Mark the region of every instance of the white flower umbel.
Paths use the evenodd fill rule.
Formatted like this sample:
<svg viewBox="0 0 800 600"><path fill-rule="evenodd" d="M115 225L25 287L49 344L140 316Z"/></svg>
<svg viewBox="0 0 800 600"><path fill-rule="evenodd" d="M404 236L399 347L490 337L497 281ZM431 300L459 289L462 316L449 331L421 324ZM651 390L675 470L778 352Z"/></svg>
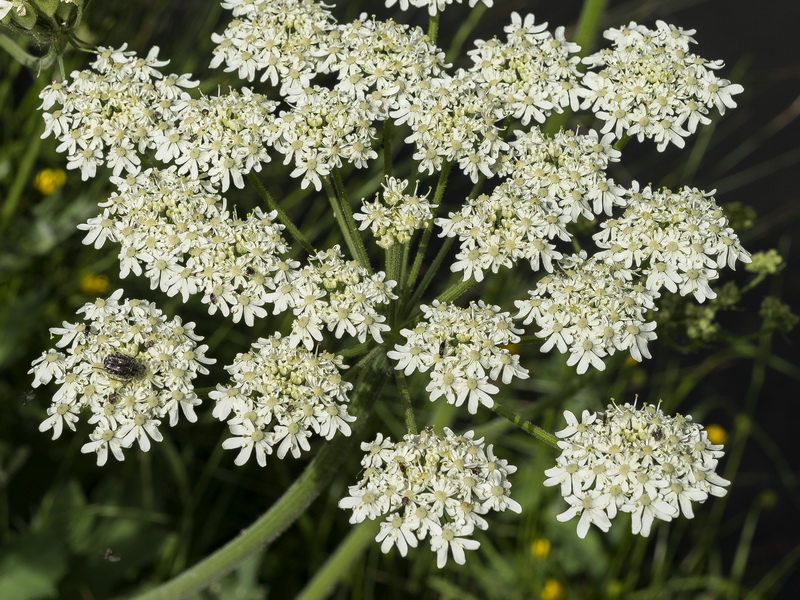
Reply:
<svg viewBox="0 0 800 600"><path fill-rule="evenodd" d="M77 227L88 232L82 242L100 248L106 240L120 243L120 274L123 278L132 272L137 275L145 274L150 280L152 290L157 288L171 296L180 294L185 303L191 295L200 294L212 314L219 310L226 316L230 314L235 322L242 320L252 327L256 318L264 317L268 279L283 265L278 256L289 249L281 235L283 225L273 223L276 212L266 214L258 207L245 220L235 218L226 208L226 200L218 195L210 184L178 175L173 168L165 170L149 169L135 177L111 178L118 190L101 204L104 213Z"/></svg>
<svg viewBox="0 0 800 600"><path fill-rule="evenodd" d="M204 365L217 362L205 356L208 347L197 343L203 339L194 332L194 323L182 323L179 317L170 320L152 303L141 300L123 299L121 288L107 298L88 303L77 312L84 315L84 323L64 323L62 327L50 329L52 335L59 337L55 349L47 352L32 363L33 387L54 381L59 387L47 412L49 417L40 425L40 431L53 430L53 439L60 437L65 425L74 431L81 410L86 409L92 414L87 421L96 427L81 452L96 452L98 465L105 465L110 451L117 460L124 460L123 450L137 443L142 451L149 451L151 440L162 441L159 425L168 416L170 427L177 424L180 411L190 423L198 420L193 409L202 402L195 393L192 381L199 374L209 373Z"/></svg>
<svg viewBox="0 0 800 600"><path fill-rule="evenodd" d="M517 139L511 143L511 150L497 173L508 178L488 195L482 195L468 201L461 209L435 221L442 230L441 236L460 238L460 250L450 270L462 273L465 280L471 278L481 282L487 270L496 274L501 267L513 267L520 260L528 260L532 269L553 272L553 261L563 258L553 242L572 240L566 226L584 217L592 219L601 214L611 214L612 206L625 205L624 190L604 173L610 162L619 160L620 153L611 147L609 135L600 139L594 130L583 136L571 131L562 131L551 137L546 135L536 126L527 132L515 131Z"/></svg>
<svg viewBox="0 0 800 600"><path fill-rule="evenodd" d="M709 282L718 278L718 269L728 267L734 269L737 261L750 263L750 255L741 245L722 209L716 203L711 192L703 192L695 188L684 188L677 192L666 189L655 190L648 186L640 190L635 181L631 190L626 193L627 209L620 218L608 220L601 224L601 231L594 235L594 240L604 251L597 254L599 258L631 268L639 268L646 288L656 293L662 288L685 295L692 293L698 302L715 298L717 294L709 287Z"/></svg>
<svg viewBox="0 0 800 600"><path fill-rule="evenodd" d="M379 434L374 441L363 443L360 448L367 453L362 459L363 477L357 484L349 487L349 495L338 502L341 508L351 510L350 523L384 517L376 538L385 554L395 545L402 556L406 555L409 547L417 547L419 541L429 537L432 551L437 554L437 566L442 569L451 554L457 564L465 564L465 550L478 549L479 542L470 538L475 528L486 530L489 524L484 517L490 510L521 512L521 505L509 497L511 485L507 478L517 468L494 456L492 445L485 446L483 438L475 439L472 431L458 436L446 427L442 438L429 427L417 435L408 434L397 444Z"/></svg>
<svg viewBox="0 0 800 600"><path fill-rule="evenodd" d="M520 120L523 125L528 125L532 119L542 124L552 112L560 112L567 107L578 110L582 90L579 84L580 74L577 67L581 59L575 55L580 49L578 45L565 39L563 27L558 27L553 35L547 29L547 23L535 24L534 15L528 14L524 18L514 11L511 15L512 23L504 28L508 38L504 43L496 38L489 40L475 40L475 48L467 53L474 64L469 70L482 93L490 95L508 115Z"/></svg>
<svg viewBox="0 0 800 600"><path fill-rule="evenodd" d="M221 421L227 421L233 436L223 442L223 448L240 450L234 462L242 466L254 452L259 465L266 466L266 456L273 453L273 448L281 460L290 452L295 459L304 451L310 450L309 439L313 433L329 441L338 431L347 436L351 433L349 423L356 419L347 413L348 392L353 386L341 378L340 371L347 368L342 362L342 357L325 352L312 352L302 347L297 347L288 339L276 334L272 337L259 339L249 352L237 355L233 364L225 367L233 381L227 386L217 385L217 389L208 395L216 402L213 415Z"/></svg>
<svg viewBox="0 0 800 600"><path fill-rule="evenodd" d="M702 426L692 422L691 416L665 415L658 407L646 404L642 406L610 404L604 413L583 412L580 422L570 411L563 412L568 426L555 434L561 439L558 444L562 451L556 462L556 466L546 470L545 486L559 486L570 508L556 517L560 522L579 517L577 529L579 537L585 537L591 524L606 532L618 512L631 513L633 533L648 536L655 518L668 521L681 515L693 518L692 502L705 502L709 495L723 497L730 482L717 475L718 459L723 455L722 446L711 444Z"/></svg>
<svg viewBox="0 0 800 600"><path fill-rule="evenodd" d="M45 87L40 94L45 122L44 138L51 134L61 142L56 151L67 154L67 169L79 169L84 180L95 176L97 167L106 164L116 176L123 172L135 174L139 172L141 160L139 155L147 150L156 150L161 142L157 139L160 134L175 127L177 106L190 100L190 95L183 89L196 87L199 82L190 80L188 74L164 76L158 69L169 62L158 60L158 47L153 47L145 58L139 58L124 45L120 49L98 48L98 58L91 64L92 70L71 72L71 81L53 83Z"/></svg>
<svg viewBox="0 0 800 600"><path fill-rule="evenodd" d="M519 357L502 346L518 342L520 330L514 327L509 313L500 311L499 307L487 305L481 301L471 302L469 308L460 308L451 304L434 301L431 306L422 305L424 319L413 329L404 329L400 331L407 343L398 345L386 355L396 362L395 368L409 375L415 371L425 372L431 369L430 382L426 389L432 402L443 395L448 403L460 406L466 401L468 412L475 414L480 404L491 408L494 404L491 396L500 390L488 380L500 379L507 385L514 377L526 379L529 372L519 364Z"/></svg>
<svg viewBox="0 0 800 600"><path fill-rule="evenodd" d="M462 3L462 0L399 0L399 4L400 10L409 10L409 6L414 7L422 8L426 7L430 16L435 16L444 11L445 7L455 2ZM489 7L493 6L493 0L473 0L469 0L469 6L474 7L480 1L484 4ZM391 7L398 2L398 0L385 0L386 7Z"/></svg>
<svg viewBox="0 0 800 600"><path fill-rule="evenodd" d="M271 289L264 297L267 302L273 303L276 314L290 308L295 316L289 338L294 345L303 343L309 351L315 343L322 340L322 331L325 327L340 339L346 334L364 342L368 336L382 344L382 333L391 329L385 323L386 317L377 311L382 307L398 297L392 291L397 282L391 280L385 281L385 272L370 273L356 261L345 261L338 245L309 258L308 266L299 269L299 262L289 261L280 263L277 273L268 282Z"/></svg>
<svg viewBox="0 0 800 600"><path fill-rule="evenodd" d="M591 366L599 370L605 370L603 358L619 350L628 351L635 360L651 357L646 344L656 338L655 323L646 316L647 310L655 310L654 300L659 297L658 292L648 290L634 279L634 272L617 263L605 263L595 257L587 258L585 252L561 259L559 271L541 278L527 300L519 300L515 302L519 311L515 318L522 318L525 325L535 320L540 329L535 335L546 340L541 349L545 353L554 347L563 353L570 353L567 365L576 365L577 373L582 374Z"/></svg>
<svg viewBox="0 0 800 600"><path fill-rule="evenodd" d="M354 215L354 220L361 221L360 230L370 228L378 246L385 248L391 248L395 243L404 244L409 242L414 231L425 228L432 216L431 204L426 195L418 196L416 186L413 194L403 193L410 182L392 177L387 177L383 186L383 194L376 194L375 200L371 202L363 202L361 212Z"/></svg>
<svg viewBox="0 0 800 600"><path fill-rule="evenodd" d="M650 138L658 144L658 150L662 151L671 143L681 148L685 146L684 138L695 132L699 124L710 124L709 109L715 106L720 114L736 106L733 96L743 91L742 86L716 76L713 71L723 68L722 61L708 61L688 51L695 30L684 30L657 20L655 30L632 22L626 27L608 29L603 35L613 43L613 49L604 49L582 60L592 69L584 75L583 82L585 99L580 108L590 108L605 124L601 133L612 132L618 139L626 135L639 139Z"/></svg>

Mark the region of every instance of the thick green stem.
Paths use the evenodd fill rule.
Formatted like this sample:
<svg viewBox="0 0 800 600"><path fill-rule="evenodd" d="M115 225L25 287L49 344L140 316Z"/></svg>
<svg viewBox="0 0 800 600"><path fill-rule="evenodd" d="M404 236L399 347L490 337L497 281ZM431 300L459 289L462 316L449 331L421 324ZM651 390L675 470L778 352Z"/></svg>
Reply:
<svg viewBox="0 0 800 600"><path fill-rule="evenodd" d="M407 383L404 374L401 370L395 370L395 376L403 408L407 432L410 434L417 434L418 432L411 399Z"/></svg>
<svg viewBox="0 0 800 600"><path fill-rule="evenodd" d="M334 553L314 575L312 579L295 599L300 600L320 600L329 596L332 590L341 579L348 574L354 561L372 544L379 527L378 521L368 520L353 527L347 537L338 547Z"/></svg>
<svg viewBox="0 0 800 600"><path fill-rule="evenodd" d="M477 282L472 278L459 281L449 287L436 298L441 302L452 302L463 294Z"/></svg>
<svg viewBox="0 0 800 600"><path fill-rule="evenodd" d="M499 404L495 401L491 410L513 423L531 435L553 447L558 448L557 444L558 440L554 435L522 418L512 411Z"/></svg>
<svg viewBox="0 0 800 600"><path fill-rule="evenodd" d="M455 240L455 237L445 239L440 249L422 281L409 302L409 305L413 306L419 301L434 277Z"/></svg>
<svg viewBox="0 0 800 600"><path fill-rule="evenodd" d="M431 42L435 43L437 38L438 33L438 29L439 15L437 14L430 17L429 22L428 32L427 34Z"/></svg>
<svg viewBox="0 0 800 600"><path fill-rule="evenodd" d="M386 177L390 177L392 174L392 163L393 159L392 152L392 144L394 129L394 124L388 117L383 123L383 145L384 173Z"/></svg>
<svg viewBox="0 0 800 600"><path fill-rule="evenodd" d="M352 210L343 183L339 170L334 168L331 174L331 178L335 187L335 193L330 201L338 206L337 220L340 220L340 225L347 241L349 247L354 257L365 268L371 273L372 271L368 256L364 245L352 214ZM333 210L336 212L336 205Z"/></svg>
<svg viewBox="0 0 800 600"><path fill-rule="evenodd" d="M612 146L616 150L621 150L627 145L630 140L630 138L627 134L623 134L622 138L621 138Z"/></svg>
<svg viewBox="0 0 800 600"><path fill-rule="evenodd" d="M302 515L315 498L320 494L337 472L339 466L349 454L349 450L356 444L357 435L348 436L338 435L321 449L302 474L270 509L235 539L174 579L138 597L138 600L178 600L191 597L238 566L249 555L275 540L298 518ZM378 395L376 391L384 378L384 360L380 359L373 362L365 380L360 384L351 404L351 413L359 417L358 423L363 423L370 407ZM371 356L382 356L377 353Z"/></svg>
<svg viewBox="0 0 800 600"><path fill-rule="evenodd" d="M276 211L279 219L293 237L304 249L310 255L315 255L316 251L275 200L267 190L253 171L248 174L248 178L255 188L257 192L265 202L271 211Z"/></svg>
<svg viewBox="0 0 800 600"><path fill-rule="evenodd" d="M432 218L423 233L411 271L405 284L405 292L409 294L413 286L419 273L432 232L433 228L433 218ZM442 169L432 203L432 211L434 216L441 203L448 176L452 166L452 162L446 162Z"/></svg>

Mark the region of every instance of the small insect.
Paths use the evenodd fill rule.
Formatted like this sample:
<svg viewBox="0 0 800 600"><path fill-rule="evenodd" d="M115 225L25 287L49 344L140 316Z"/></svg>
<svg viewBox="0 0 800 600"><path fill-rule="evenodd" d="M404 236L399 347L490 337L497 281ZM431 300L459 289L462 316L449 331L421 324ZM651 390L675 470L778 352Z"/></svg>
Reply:
<svg viewBox="0 0 800 600"><path fill-rule="evenodd" d="M252 277L255 273L255 269L253 267L249 266L245 268L245 272L247 275Z"/></svg>
<svg viewBox="0 0 800 600"><path fill-rule="evenodd" d="M601 421L603 425L607 425L609 416L607 412L603 412L599 415Z"/></svg>
<svg viewBox="0 0 800 600"><path fill-rule="evenodd" d="M117 562L121 559L113 553L115 552L110 548L108 548L104 551L103 555L103 559L108 561L109 562Z"/></svg>
<svg viewBox="0 0 800 600"><path fill-rule="evenodd" d="M398 467L400 471L404 474L406 473L407 467L406 463L402 462L398 462Z"/></svg>
<svg viewBox="0 0 800 600"><path fill-rule="evenodd" d="M31 390L29 390L22 393L21 396L23 400L23 406L25 406L31 402L35 397L35 393Z"/></svg>
<svg viewBox="0 0 800 600"><path fill-rule="evenodd" d="M212 293L212 294L209 295L209 300L211 304L215 304L217 303L217 299L216 295Z"/></svg>
<svg viewBox="0 0 800 600"><path fill-rule="evenodd" d="M656 428L653 434L653 436L656 441L660 441L664 437L663 430L659 427L657 428Z"/></svg>
<svg viewBox="0 0 800 600"><path fill-rule="evenodd" d="M109 395L108 402L113 405L114 403L115 405L118 400L118 394L117 392L113 392Z"/></svg>
<svg viewBox="0 0 800 600"><path fill-rule="evenodd" d="M403 498L402 496L401 503L403 507L407 506L410 504L410 500L408 497L404 496Z"/></svg>
<svg viewBox="0 0 800 600"><path fill-rule="evenodd" d="M153 340L147 340L149 341L145 342L144 347L145 349L149 349L153 347L154 346L156 342Z"/></svg>
<svg viewBox="0 0 800 600"><path fill-rule="evenodd" d="M441 359L442 357L443 359L446 348L446 342L442 341L439 346L438 353Z"/></svg>
<svg viewBox="0 0 800 600"><path fill-rule="evenodd" d="M119 353L113 353L106 356L103 361L103 367L106 372L122 380L128 380L141 378L144 375L146 368L144 364L133 357Z"/></svg>

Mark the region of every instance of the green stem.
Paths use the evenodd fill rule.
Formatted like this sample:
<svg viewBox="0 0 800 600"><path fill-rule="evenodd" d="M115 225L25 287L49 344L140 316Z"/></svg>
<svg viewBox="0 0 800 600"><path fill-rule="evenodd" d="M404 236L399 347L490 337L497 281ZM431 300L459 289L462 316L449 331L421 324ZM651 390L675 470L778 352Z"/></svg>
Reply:
<svg viewBox="0 0 800 600"><path fill-rule="evenodd" d="M631 138L626 134L623 134L623 137L618 140L613 146L614 150L621 150L627 145Z"/></svg>
<svg viewBox="0 0 800 600"><path fill-rule="evenodd" d="M530 343L541 342L542 338L538 337L535 335L528 335L526 336L520 336L519 344L525 344Z"/></svg>
<svg viewBox="0 0 800 600"><path fill-rule="evenodd" d="M601 19L609 0L585 0L576 27L573 38L580 47L578 55L582 57L587 55L594 45L601 26ZM545 130L548 135L553 135L562 128L571 112L568 106L560 113L554 113L548 118Z"/></svg>
<svg viewBox="0 0 800 600"><path fill-rule="evenodd" d="M450 286L443 292L436 297L441 302L452 302L464 293L477 282L472 278L465 280L461 280Z"/></svg>
<svg viewBox="0 0 800 600"><path fill-rule="evenodd" d="M416 291L414 293L408 304L412 306L416 304L429 286L455 240L454 236L445 240L442 245L434 260Z"/></svg>
<svg viewBox="0 0 800 600"><path fill-rule="evenodd" d="M323 490L334 476L356 442L355 430L350 437L339 435L323 446L301 475L270 509L236 538L177 577L154 589L139 596L137 600L176 600L192 597L198 592L234 569L247 557L275 540L300 516ZM376 390L384 377L383 360L376 360L368 374L351 403L351 413L359 417L360 424L366 421L366 414L377 395Z"/></svg>
<svg viewBox="0 0 800 600"><path fill-rule="evenodd" d="M438 33L438 29L439 15L437 14L430 17L429 21L428 34L427 34L432 43L436 43Z"/></svg>
<svg viewBox="0 0 800 600"><path fill-rule="evenodd" d="M389 178L392 174L392 163L393 159L392 150L392 145L394 130L394 122L387 118L383 123L383 131L384 175Z"/></svg>
<svg viewBox="0 0 800 600"><path fill-rule="evenodd" d="M335 193L331 201L338 204L337 220L341 219L340 224L350 249L354 256L368 272L372 273L370 262L366 250L355 222L339 170L334 168L331 174L331 178L335 187ZM336 213L336 206L334 210Z"/></svg>
<svg viewBox="0 0 800 600"><path fill-rule="evenodd" d="M405 291L409 294L418 276L433 229L433 217L441 202L449 173L452 166L452 162L446 162L442 169L432 203L432 209L433 215L424 232L413 263L411 271L405 284Z"/></svg>
<svg viewBox="0 0 800 600"><path fill-rule="evenodd" d="M276 211L281 222L295 239L304 249L310 255L315 255L316 251L275 200L267 190L253 171L248 173L248 178L255 188L258 193L265 202L270 210Z"/></svg>
<svg viewBox="0 0 800 600"><path fill-rule="evenodd" d="M378 521L368 520L353 527L348 535L322 567L316 572L311 580L297 596L297 600L320 600L328 597L336 584L351 571L352 564L372 543L378 531Z"/></svg>
<svg viewBox="0 0 800 600"><path fill-rule="evenodd" d="M34 68L39 62L39 57L34 56L25 51L10 38L4 34L0 33L0 47L4 50L15 60L19 63L28 68Z"/></svg>
<svg viewBox="0 0 800 600"><path fill-rule="evenodd" d="M524 419L512 411L499 404L495 401L491 409L496 413L518 426L527 433L546 443L552 447L558 448L558 438L542 428L535 425Z"/></svg>
<svg viewBox="0 0 800 600"><path fill-rule="evenodd" d="M403 372L400 370L395 369L395 376L403 408L407 432L410 434L416 434L418 433L411 399L406 379Z"/></svg>

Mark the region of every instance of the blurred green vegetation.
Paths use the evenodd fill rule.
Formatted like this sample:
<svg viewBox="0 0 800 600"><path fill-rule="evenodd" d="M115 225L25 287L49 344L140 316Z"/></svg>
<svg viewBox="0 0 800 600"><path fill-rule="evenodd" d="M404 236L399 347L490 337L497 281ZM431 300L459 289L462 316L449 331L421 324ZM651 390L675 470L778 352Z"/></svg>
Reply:
<svg viewBox="0 0 800 600"><path fill-rule="evenodd" d="M563 509L559 491L542 487L543 472L555 459L552 451L492 414L468 420L449 407L424 403L417 422L475 429L520 469L513 478L514 496L524 508L523 515L498 514L463 568L452 564L440 572L425 547L404 559L393 553L382 555L374 542L350 563L334 598L558 599L563 598L778 598L800 559L797 467L785 407L772 401L782 387L797 386L800 371L780 329L762 331L759 310L766 295L769 318L786 321L775 301L797 302L797 287L786 288L784 269L731 305L723 302L746 288L756 275L740 271L716 304L698 307L673 298L663 304L654 360L641 366L614 359L605 372L577 377L561 356L539 357L532 347L522 353L533 376L506 389L504 404L551 431L561 427L561 410L599 409L611 398L664 403L665 411L691 413L699 423L717 423L728 436L722 475L733 481L729 495L697 508L697 518L658 525L649 540L631 536L623 517L607 536L594 531L583 541L576 537L573 523L560 524L553 517ZM52 441L37 431L49 401L47 387L32 391L29 363L49 346L48 328L74 318L74 311L102 289L105 275L109 292L119 286L115 247L96 250L83 246L76 225L97 213L96 203L110 192L102 177L86 183L70 171L61 187L35 179L45 169L64 169L52 139L42 140L37 94L54 73L29 71L4 54L0 58L1 141L0 152L0 590L3 600L127 598L175 575L225 543L272 505L308 462L270 460L266 468L233 466L233 456L220 448L226 429L203 410L199 422L173 428L149 454L130 452L126 461L97 468L93 457L79 454L86 428ZM747 88L737 113L700 133L684 153L672 150L661 156L645 145L630 145L616 178L721 188L720 203L757 185L769 191L776 163L758 158L761 147L785 134L774 121L782 107L763 113L759 64L747 65L750 54L721 55L712 44L714 22L694 22L701 55L727 59L729 75ZM89 42L144 51L157 44L173 71L209 75L207 88L235 83L227 73L208 74L212 31L220 31L227 16L213 0L134 0L127 2L95 2L85 14L77 35ZM355 454L309 511L277 541L197 597L230 599L285 598L298 594L353 529L336 504L360 469ZM220 362L200 386L222 381L221 367L267 329L251 330L209 317L198 303L185 304L150 291L145 280L124 280L127 295L156 300L166 312L196 321ZM797 222L797 207L766 206L747 196L728 213L738 216L745 247L753 251L775 248L786 257L793 252L788 235ZM574 24L578 9L541 2L510 1L483 14L477 36L486 37L500 31L510 9L534 12L553 26ZM309 225L328 204L307 191L299 194L281 164L265 166L276 193ZM399 402L387 385L364 439L378 428L396 438L404 434ZM526 291L531 274L521 271L502 282L490 278L480 297L499 304ZM653 20L651 3L615 4L606 24ZM441 42L460 44L457 24L468 22L466 6L453 6L442 17ZM341 19L354 18L361 9L379 10L367 2L348 2L334 11ZM353 198L372 194L381 176L351 182ZM86 67L90 57L74 51L63 56L67 71ZM659 2L659 18L686 5ZM797 155L781 155L782 169L797 165ZM453 183L447 198L455 205L461 189ZM412 392L424 389L423 379L411 378ZM313 231L322 246L329 232ZM751 204L762 216L753 220Z"/></svg>

